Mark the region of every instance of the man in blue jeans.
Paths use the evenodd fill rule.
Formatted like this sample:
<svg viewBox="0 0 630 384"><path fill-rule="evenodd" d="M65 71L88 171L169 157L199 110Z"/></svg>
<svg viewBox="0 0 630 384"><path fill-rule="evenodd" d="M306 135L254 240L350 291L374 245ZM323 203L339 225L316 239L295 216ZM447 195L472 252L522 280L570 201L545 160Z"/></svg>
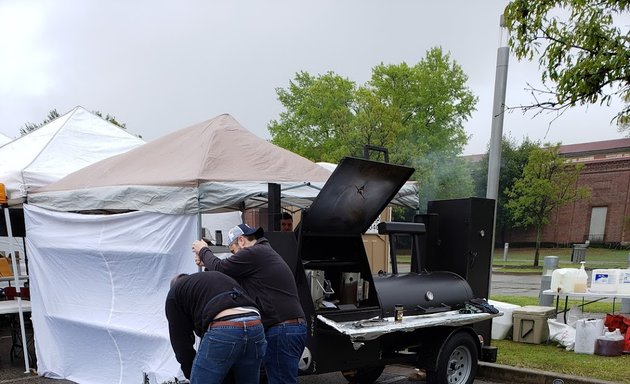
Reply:
<svg viewBox="0 0 630 384"><path fill-rule="evenodd" d="M171 281L171 287L166 300L165 308L172 348L184 374L191 384L221 384L231 368L236 384L258 384L260 376L260 368L266 349L264 330L255 302L247 296L235 280L219 272L212 271L193 274L180 274ZM195 353L193 332L203 339Z"/></svg>
<svg viewBox="0 0 630 384"><path fill-rule="evenodd" d="M267 342L267 351L264 364L269 384L296 384L298 375L298 366L306 341L307 328L297 290L295 279L291 270L284 260L270 245L268 240L264 238L262 228L254 229L245 224L240 224L228 231L228 246L232 255L225 259L220 259L215 256L204 241L195 241L192 247L195 254L195 262L200 266L204 266L208 269L222 272L238 280L249 296L253 298L261 311Z"/></svg>

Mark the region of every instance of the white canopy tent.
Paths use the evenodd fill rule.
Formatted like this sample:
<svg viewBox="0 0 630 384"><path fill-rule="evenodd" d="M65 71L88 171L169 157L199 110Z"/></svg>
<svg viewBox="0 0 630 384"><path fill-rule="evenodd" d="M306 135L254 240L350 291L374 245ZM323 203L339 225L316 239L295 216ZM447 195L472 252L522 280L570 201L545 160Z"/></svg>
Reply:
<svg viewBox="0 0 630 384"><path fill-rule="evenodd" d="M266 191L270 182L281 184L282 188L325 182L330 172L312 162L253 135L229 115L221 116L177 131L125 153L84 168L54 183L28 194L25 214L32 289L33 324L37 336L35 340L39 374L50 377L64 378L83 383L119 383L140 382L145 378L153 384L182 377L170 346L163 307L169 281L176 273L197 271L189 248L200 228L199 213L242 209L258 201L251 199ZM106 211L110 214L76 214L68 211Z"/></svg>
<svg viewBox="0 0 630 384"><path fill-rule="evenodd" d="M39 128L0 147L0 183L5 184L10 205L22 202L30 191L56 181L69 174L96 162L141 146L144 141L81 107L77 106L66 114Z"/></svg>
<svg viewBox="0 0 630 384"><path fill-rule="evenodd" d="M128 133L119 127L87 111L81 107L76 107L69 112L34 131L0 146L0 182L4 185L8 199L4 207L5 222L7 229L6 252L15 255L17 241L13 236L8 206L18 206L23 203L29 191L55 181L85 166L144 144L144 141ZM18 268L14 256L12 265L17 293L21 292L18 277ZM25 340L21 299L18 293L19 313L24 346ZM26 350L24 350L26 371L29 369Z"/></svg>
<svg viewBox="0 0 630 384"><path fill-rule="evenodd" d="M0 134L0 146L2 146L11 141L12 141L12 139L5 135L1 133Z"/></svg>

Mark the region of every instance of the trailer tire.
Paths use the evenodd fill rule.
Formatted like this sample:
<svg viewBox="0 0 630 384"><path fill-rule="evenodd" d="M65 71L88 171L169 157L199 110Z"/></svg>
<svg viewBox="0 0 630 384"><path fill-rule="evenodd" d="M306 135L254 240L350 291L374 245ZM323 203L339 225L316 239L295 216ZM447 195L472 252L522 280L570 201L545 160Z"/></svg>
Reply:
<svg viewBox="0 0 630 384"><path fill-rule="evenodd" d="M436 370L427 370L427 384L472 384L476 375L478 364L478 351L474 339L467 333L461 332L453 335L446 341L441 351L437 361Z"/></svg>
<svg viewBox="0 0 630 384"><path fill-rule="evenodd" d="M375 382L380 376L384 370L385 366L373 366L369 367L365 367L342 371L342 374L346 379L349 383L358 384L371 384Z"/></svg>

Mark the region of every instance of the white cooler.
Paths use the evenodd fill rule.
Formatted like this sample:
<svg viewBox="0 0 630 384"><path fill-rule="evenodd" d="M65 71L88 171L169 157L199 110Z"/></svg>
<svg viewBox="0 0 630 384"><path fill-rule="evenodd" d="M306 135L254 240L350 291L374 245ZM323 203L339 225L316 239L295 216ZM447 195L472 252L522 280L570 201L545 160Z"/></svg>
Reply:
<svg viewBox="0 0 630 384"><path fill-rule="evenodd" d="M503 313L503 316L495 317L492 320L492 325L491 338L497 340L501 340L506 338L510 332L513 325L513 317L512 312L516 309L522 308L521 306L513 304L497 301L492 300L488 300L488 303L492 305L501 312Z"/></svg>

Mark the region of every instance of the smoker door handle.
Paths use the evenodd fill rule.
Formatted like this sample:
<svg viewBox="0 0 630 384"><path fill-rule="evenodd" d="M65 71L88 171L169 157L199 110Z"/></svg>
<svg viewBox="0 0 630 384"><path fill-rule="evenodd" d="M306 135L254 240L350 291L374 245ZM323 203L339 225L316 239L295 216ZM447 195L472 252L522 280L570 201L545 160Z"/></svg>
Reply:
<svg viewBox="0 0 630 384"><path fill-rule="evenodd" d="M330 288L329 286L330 291L327 291L325 287L318 281L320 280L315 280L320 287L324 293L325 294L330 295L335 293L331 286Z"/></svg>

